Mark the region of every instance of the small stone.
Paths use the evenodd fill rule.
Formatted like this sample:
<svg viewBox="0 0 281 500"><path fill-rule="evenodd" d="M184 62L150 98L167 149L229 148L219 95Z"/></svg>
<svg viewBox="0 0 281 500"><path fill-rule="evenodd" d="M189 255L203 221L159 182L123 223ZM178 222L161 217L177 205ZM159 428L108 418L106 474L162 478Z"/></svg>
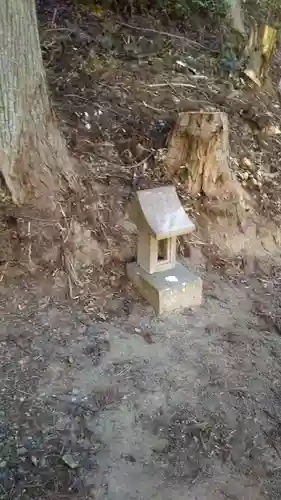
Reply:
<svg viewBox="0 0 281 500"><path fill-rule="evenodd" d="M79 463L75 461L75 460L71 454L64 454L62 457L63 462L70 468L73 469L75 469L79 467Z"/></svg>
<svg viewBox="0 0 281 500"><path fill-rule="evenodd" d="M97 317L104 321L106 321L107 318L105 314L101 312L97 312Z"/></svg>
<svg viewBox="0 0 281 500"><path fill-rule="evenodd" d="M127 461L132 463L136 463L136 459L133 455L129 454L130 455L124 455L123 458Z"/></svg>
<svg viewBox="0 0 281 500"><path fill-rule="evenodd" d="M7 462L5 460L1 460L3 461L0 461L0 469L2 469L6 467L7 466Z"/></svg>
<svg viewBox="0 0 281 500"><path fill-rule="evenodd" d="M169 443L167 439L163 438L156 438L152 443L152 448L154 452L159 453L164 452L167 448Z"/></svg>
<svg viewBox="0 0 281 500"><path fill-rule="evenodd" d="M187 67L187 64L184 62L180 60L177 60L176 63L178 66L185 68Z"/></svg>
<svg viewBox="0 0 281 500"><path fill-rule="evenodd" d="M242 160L242 165L244 165L246 167L251 168L253 165L250 159L246 157L245 156Z"/></svg>
<svg viewBox="0 0 281 500"><path fill-rule="evenodd" d="M68 362L71 366L72 365L74 361L73 356L72 357L71 355L66 358L67 364Z"/></svg>
<svg viewBox="0 0 281 500"><path fill-rule="evenodd" d="M34 466L37 467L38 463L38 459L34 456L31 456L31 461Z"/></svg>

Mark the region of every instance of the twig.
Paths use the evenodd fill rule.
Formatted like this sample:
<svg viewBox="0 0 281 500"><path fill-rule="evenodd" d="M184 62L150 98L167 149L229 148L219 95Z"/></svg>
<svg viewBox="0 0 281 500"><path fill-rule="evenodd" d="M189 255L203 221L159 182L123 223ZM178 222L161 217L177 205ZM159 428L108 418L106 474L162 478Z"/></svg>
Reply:
<svg viewBox="0 0 281 500"><path fill-rule="evenodd" d="M152 110L156 112L160 112L162 113L166 111L166 110L162 108L158 108L151 106L144 101L142 102L145 107Z"/></svg>
<svg viewBox="0 0 281 500"><path fill-rule="evenodd" d="M0 281L1 283L5 275L7 268L9 264L9 262L6 262L4 266L4 268L0 277Z"/></svg>
<svg viewBox="0 0 281 500"><path fill-rule="evenodd" d="M202 447L205 452L207 452L207 448L205 443L203 439L203 437L201 433L202 432L199 432L199 436Z"/></svg>
<svg viewBox="0 0 281 500"><path fill-rule="evenodd" d="M195 245L201 246L199 245L204 246L208 246L209 243L205 242L198 240L200 241L190 241L191 244L197 246Z"/></svg>
<svg viewBox="0 0 281 500"><path fill-rule="evenodd" d="M54 32L52 31L57 31L73 33L74 30L69 28L63 27L54 27L52 28L47 29L46 28L45 33Z"/></svg>
<svg viewBox="0 0 281 500"><path fill-rule="evenodd" d="M29 220L28 222L27 234L28 242L28 263L30 267L31 265L31 223Z"/></svg>
<svg viewBox="0 0 281 500"><path fill-rule="evenodd" d="M193 75L191 75L191 78L195 79L199 79L208 80L209 78L207 75L197 74Z"/></svg>
<svg viewBox="0 0 281 500"><path fill-rule="evenodd" d="M185 42L196 47L198 47L205 50L209 50L208 47L204 46L197 42L189 39L186 37L182 35L178 35L171 33L154 29L148 28L144 28L137 26L132 25L118 21L117 20L117 24L132 29L145 32L159 34L159 35L180 40Z"/></svg>
<svg viewBox="0 0 281 500"><path fill-rule="evenodd" d="M58 9L56 8L55 7L53 14L51 24L54 28L55 26L55 21L57 14Z"/></svg>
<svg viewBox="0 0 281 500"><path fill-rule="evenodd" d="M70 252L66 249L64 249L64 258L65 268L70 276L73 283L77 286L82 286L82 282L79 279L76 272L73 262Z"/></svg>
<svg viewBox="0 0 281 500"><path fill-rule="evenodd" d="M168 86L175 87L183 87L192 88L196 89L198 87L195 85L186 83L174 82L168 82L166 83L151 84L147 85L147 86L151 88L164 87Z"/></svg>
<svg viewBox="0 0 281 500"><path fill-rule="evenodd" d="M205 100L192 99L188 98L188 102L191 103L196 103L208 105L213 104L209 101Z"/></svg>
<svg viewBox="0 0 281 500"><path fill-rule="evenodd" d="M73 289L70 275L67 276L68 284L69 293L69 297L72 301L73 297Z"/></svg>
<svg viewBox="0 0 281 500"><path fill-rule="evenodd" d="M62 231L61 231L62 233L67 230L66 236L61 238L63 239L63 242L65 244L68 239L69 235L71 231L71 227L72 219L71 219L69 224L68 224L66 215L60 203L58 203L60 210L61 213L64 219L66 227L64 228L58 223Z"/></svg>
<svg viewBox="0 0 281 500"><path fill-rule="evenodd" d="M71 231L73 227L73 220L71 219L68 229L67 233L63 241L65 243L66 243L70 235Z"/></svg>
<svg viewBox="0 0 281 500"><path fill-rule="evenodd" d="M66 215L62 207L61 203L58 203L60 210L61 213L64 219L65 221L66 219Z"/></svg>
<svg viewBox="0 0 281 500"><path fill-rule="evenodd" d="M46 219L35 217L28 215L22 215L21 213L20 218L23 219L27 219L33 221L38 221L43 222L48 225L52 225L57 222L55 219ZM7 215L13 216L17 217L17 216L16 212L12 211L8 212L7 211Z"/></svg>
<svg viewBox="0 0 281 500"><path fill-rule="evenodd" d="M94 409L89 406L82 403L76 402L77 401L72 401L62 396L54 395L52 395L52 398L65 403L73 405L84 410L84 411L88 411L95 415L100 412L100 408Z"/></svg>
<svg viewBox="0 0 281 500"><path fill-rule="evenodd" d="M85 102L88 101L88 98L87 98L83 96L77 95L79 94L75 95L77 94L73 94L69 93L71 94L64 94L64 97L71 97L81 99L85 101Z"/></svg>
<svg viewBox="0 0 281 500"><path fill-rule="evenodd" d="M116 166L120 168L127 168L125 169L132 168L130 169L136 168L140 166L146 161L147 161L153 156L154 152L155 151L151 151L149 155L142 160L138 162L133 164L123 165L111 161L106 158L106 156L104 156L95 152L91 153L99 158L103 159L109 164L116 167ZM110 172L110 176L112 175L116 177L122 178L124 177L116 174L111 174Z"/></svg>
<svg viewBox="0 0 281 500"><path fill-rule="evenodd" d="M19 393L29 397L30 398L34 398L34 394L29 393L20 389L19 388L14 386L15 387L10 387L4 384L3 383L3 387L9 391L12 390ZM17 347L18 347L22 348L19 346L15 343ZM26 352L28 351L23 351ZM29 352L28 354L30 354Z"/></svg>
<svg viewBox="0 0 281 500"><path fill-rule="evenodd" d="M5 489L3 485L0 484L0 487L2 491L4 494L5 495L9 494L8 493L6 489Z"/></svg>
<svg viewBox="0 0 281 500"><path fill-rule="evenodd" d="M58 221L57 226L60 230L60 234L62 242L62 249L61 247L62 254L65 273L67 274L67 279L70 299L73 299L73 288L72 283L77 286L81 287L82 283L79 279L75 269L71 253L65 246L71 232L72 228L72 218L69 224L68 223L66 215L60 203L58 203L59 208L62 216L65 222L65 227L63 227Z"/></svg>

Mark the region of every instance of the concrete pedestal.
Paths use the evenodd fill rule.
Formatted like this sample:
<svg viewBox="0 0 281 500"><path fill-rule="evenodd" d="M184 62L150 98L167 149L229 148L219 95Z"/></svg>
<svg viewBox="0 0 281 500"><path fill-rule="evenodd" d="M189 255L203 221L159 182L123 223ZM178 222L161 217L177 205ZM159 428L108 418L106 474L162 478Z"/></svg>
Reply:
<svg viewBox="0 0 281 500"><path fill-rule="evenodd" d="M138 291L152 306L157 314L165 313L189 307L199 306L202 301L202 281L199 276L189 271L186 267L177 262L173 269L165 270L151 274L142 269L137 263L127 263L127 274L129 279L136 287Z"/></svg>

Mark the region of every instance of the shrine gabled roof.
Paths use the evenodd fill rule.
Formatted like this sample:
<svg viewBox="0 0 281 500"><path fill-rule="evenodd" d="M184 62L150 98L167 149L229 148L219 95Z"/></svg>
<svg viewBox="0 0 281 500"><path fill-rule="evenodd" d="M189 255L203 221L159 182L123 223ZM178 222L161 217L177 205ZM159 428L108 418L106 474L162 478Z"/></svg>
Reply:
<svg viewBox="0 0 281 500"><path fill-rule="evenodd" d="M195 226L184 210L179 199L174 186L165 186L146 190L137 191L134 209L131 212L131 218L140 231L147 230L157 239L163 239L178 236L189 233L195 230Z"/></svg>

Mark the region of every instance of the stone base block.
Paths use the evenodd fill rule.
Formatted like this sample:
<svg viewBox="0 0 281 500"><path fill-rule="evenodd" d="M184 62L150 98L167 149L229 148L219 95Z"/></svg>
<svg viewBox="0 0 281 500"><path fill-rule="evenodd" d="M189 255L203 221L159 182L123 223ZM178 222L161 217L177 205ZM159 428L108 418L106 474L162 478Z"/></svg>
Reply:
<svg viewBox="0 0 281 500"><path fill-rule="evenodd" d="M136 287L141 296L145 298L152 306L157 314L161 314L166 312L170 312L189 307L199 306L202 301L202 281L199 276L189 271L186 267L179 263L172 269L166 270L152 274L149 274L135 263L127 263L127 275L129 279Z"/></svg>

